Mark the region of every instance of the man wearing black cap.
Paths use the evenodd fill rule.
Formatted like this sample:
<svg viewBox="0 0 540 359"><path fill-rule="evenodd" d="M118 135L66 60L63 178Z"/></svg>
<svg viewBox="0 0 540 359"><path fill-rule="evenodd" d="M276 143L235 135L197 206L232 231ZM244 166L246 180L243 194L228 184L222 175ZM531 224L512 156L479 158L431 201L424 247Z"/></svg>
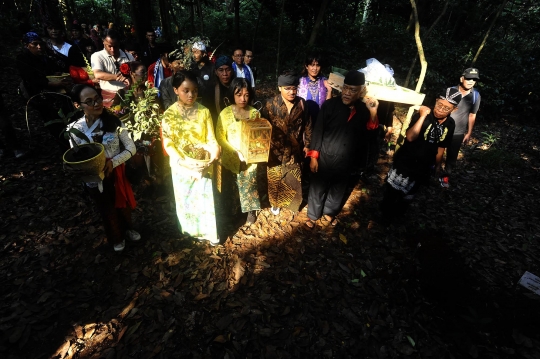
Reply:
<svg viewBox="0 0 540 359"><path fill-rule="evenodd" d="M402 207L412 200L419 187L428 182L431 170L435 164L436 172L439 169L445 149L450 145L454 133L455 123L450 114L456 111L462 98L460 91L455 88L448 88L437 99L433 110L425 106L420 107L419 112L414 115L406 132L406 138L404 143L395 154L392 166L388 174L384 197L381 207L383 218L390 220L397 214L403 211Z"/></svg>
<svg viewBox="0 0 540 359"><path fill-rule="evenodd" d="M451 143L446 152L445 170L447 174L451 174L456 163L460 148L462 144L467 144L469 140L473 130L476 118L476 114L480 106L481 96L474 86L479 79L479 71L475 68L466 68L460 78L460 84L456 87L462 95L462 98L458 105L458 109L451 114L455 122L455 132ZM442 187L448 187L448 177L444 176L441 181Z"/></svg>
<svg viewBox="0 0 540 359"><path fill-rule="evenodd" d="M344 202L348 180L351 169L358 160L356 157L361 143L365 138L368 131L372 131L378 128L378 120L377 116L378 100L371 98L365 97L366 91L364 74L357 71L349 71L345 77L341 97L330 98L322 105L313 132L310 148L307 155L311 157L310 168L313 173L308 198L308 220L305 224L312 229L314 221L319 219L333 226L337 224L336 216L340 211Z"/></svg>
<svg viewBox="0 0 540 359"><path fill-rule="evenodd" d="M294 212L298 211L302 202L301 165L310 144L311 134L311 120L305 100L297 95L299 80L298 76L289 70L278 77L278 86L280 93L272 98L266 100L261 111L262 117L270 121L272 126L271 145L269 154L267 175L268 181L268 195L273 215L279 215L281 208L286 208Z"/></svg>

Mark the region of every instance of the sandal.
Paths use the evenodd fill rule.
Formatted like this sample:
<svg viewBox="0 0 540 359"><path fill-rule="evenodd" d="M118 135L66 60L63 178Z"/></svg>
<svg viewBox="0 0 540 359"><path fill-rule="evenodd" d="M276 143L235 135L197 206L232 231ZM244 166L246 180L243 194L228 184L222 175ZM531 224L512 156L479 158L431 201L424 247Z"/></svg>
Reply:
<svg viewBox="0 0 540 359"><path fill-rule="evenodd" d="M339 222L337 218L329 215L323 215L322 220L326 223L333 227L335 227L338 223Z"/></svg>
<svg viewBox="0 0 540 359"><path fill-rule="evenodd" d="M315 221L312 220L308 218L305 223L306 227L307 227L311 229L315 227Z"/></svg>

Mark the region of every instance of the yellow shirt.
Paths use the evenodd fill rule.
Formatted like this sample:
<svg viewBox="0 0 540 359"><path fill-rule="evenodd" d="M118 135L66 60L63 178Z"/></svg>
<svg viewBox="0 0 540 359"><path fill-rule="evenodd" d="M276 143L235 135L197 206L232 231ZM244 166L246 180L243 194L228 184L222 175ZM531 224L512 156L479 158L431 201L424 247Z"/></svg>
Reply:
<svg viewBox="0 0 540 359"><path fill-rule="evenodd" d="M236 120L231 106L227 106L219 115L216 127L216 137L218 142L222 148L222 165L233 173L238 174L240 171L240 160L237 152L240 150L242 138L241 129L241 120ZM254 107L249 107L249 119L254 119L259 117L259 113Z"/></svg>

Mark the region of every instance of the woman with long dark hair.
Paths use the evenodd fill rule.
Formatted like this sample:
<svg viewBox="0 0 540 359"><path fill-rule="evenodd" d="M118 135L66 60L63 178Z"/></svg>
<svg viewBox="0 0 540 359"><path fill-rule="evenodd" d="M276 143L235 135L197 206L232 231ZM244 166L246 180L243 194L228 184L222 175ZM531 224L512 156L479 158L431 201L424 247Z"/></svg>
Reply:
<svg viewBox="0 0 540 359"><path fill-rule="evenodd" d="M198 91L197 77L189 71L182 70L173 75L172 84L175 92L178 97L178 101L169 107L163 115L162 127L164 148L169 155L177 214L181 228L181 231L199 239L209 240L212 245L219 244L214 205L212 178L212 164L219 156L220 151L219 146L215 138L212 120L208 109L196 102Z"/></svg>
<svg viewBox="0 0 540 359"><path fill-rule="evenodd" d="M322 105L327 99L331 98L332 89L328 83L327 78L322 75L321 70L321 56L317 54L312 54L307 56L304 63L304 68L301 74L300 81L298 87L298 96L306 100L309 109L312 116L313 121L315 121L319 110Z"/></svg>
<svg viewBox="0 0 540 359"><path fill-rule="evenodd" d="M217 121L216 134L217 140L222 148L222 156L221 163L224 168L232 173L233 180L236 182L240 200L241 212L248 213L247 218L247 224L254 223L257 217L256 212L261 209L261 187L266 183L266 174L256 163L250 164L246 164L244 157L240 151L242 140L242 135L241 130L243 121L254 119L259 117L259 112L250 105L254 96L254 91L244 78L236 78L230 83L228 99L234 99L234 103L224 109L220 114Z"/></svg>
<svg viewBox="0 0 540 359"><path fill-rule="evenodd" d="M87 85L75 85L71 92L71 98L77 108L82 109L84 115L78 120L68 126L68 128L74 128L85 134L91 143L100 143L104 146L107 159L104 169L105 178L101 181L87 182L85 185L96 206L102 217L105 230L108 240L113 243L115 251L122 251L125 247L125 237L135 241L140 240L141 236L133 228L131 217L131 212L136 204L131 186L125 175L125 163L136 151L135 145L128 132L122 125L118 118L104 109L102 96L94 87ZM78 137L72 136L71 146L84 144L89 142Z"/></svg>

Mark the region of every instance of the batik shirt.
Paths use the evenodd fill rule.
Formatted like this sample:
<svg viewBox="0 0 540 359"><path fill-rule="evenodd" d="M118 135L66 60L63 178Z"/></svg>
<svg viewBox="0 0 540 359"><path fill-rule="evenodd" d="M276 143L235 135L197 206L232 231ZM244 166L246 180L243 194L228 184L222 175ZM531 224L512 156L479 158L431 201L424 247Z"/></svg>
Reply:
<svg viewBox="0 0 540 359"><path fill-rule="evenodd" d="M303 151L304 147L309 147L311 139L312 129L312 124L305 100L297 96L293 102L293 106L290 113L288 113L287 107L281 95L280 94L266 101L261 111L261 117L267 119L272 124L272 138L268 164L270 167L288 163L293 159L295 163L299 163L304 156Z"/></svg>

